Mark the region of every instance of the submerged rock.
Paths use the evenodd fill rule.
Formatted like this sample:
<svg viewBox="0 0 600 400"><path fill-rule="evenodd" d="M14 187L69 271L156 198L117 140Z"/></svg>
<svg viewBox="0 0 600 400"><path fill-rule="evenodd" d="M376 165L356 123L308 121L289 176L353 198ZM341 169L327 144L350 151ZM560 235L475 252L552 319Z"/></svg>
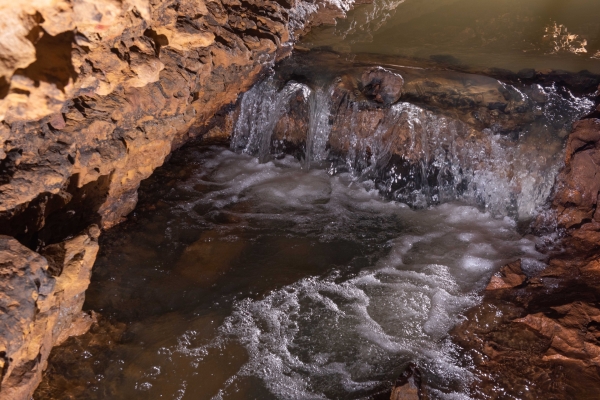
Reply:
<svg viewBox="0 0 600 400"><path fill-rule="evenodd" d="M405 371L400 375L396 382L389 400L419 400L424 399L421 383L421 371L412 363L407 366Z"/></svg>

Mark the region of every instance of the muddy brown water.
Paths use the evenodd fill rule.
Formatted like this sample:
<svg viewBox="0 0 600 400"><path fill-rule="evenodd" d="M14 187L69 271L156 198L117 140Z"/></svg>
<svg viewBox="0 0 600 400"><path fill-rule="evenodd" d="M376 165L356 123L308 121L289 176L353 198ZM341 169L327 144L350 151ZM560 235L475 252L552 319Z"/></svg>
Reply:
<svg viewBox="0 0 600 400"><path fill-rule="evenodd" d="M475 67L480 69L499 68L516 72L527 69L544 70L555 69L576 72L584 70L600 74L600 3L594 0L499 0L491 1L469 0L375 0L370 4L362 5L350 12L347 19L339 20L335 26L322 26L314 29L301 41L300 46L311 48L327 47L339 52L349 54L367 53L411 57L447 64Z"/></svg>

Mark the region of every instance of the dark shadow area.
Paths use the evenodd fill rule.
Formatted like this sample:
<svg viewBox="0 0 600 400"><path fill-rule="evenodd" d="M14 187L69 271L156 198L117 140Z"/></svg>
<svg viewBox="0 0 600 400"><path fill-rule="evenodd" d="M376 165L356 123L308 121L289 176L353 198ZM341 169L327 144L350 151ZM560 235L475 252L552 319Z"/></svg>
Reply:
<svg viewBox="0 0 600 400"><path fill-rule="evenodd" d="M71 61L72 45L74 41L74 33L70 31L53 36L46 33L35 43L36 53L36 61L31 64L26 68L17 70L14 74L24 75L34 80L37 86L42 81L57 85L55 86L63 92L70 79L77 80L77 74Z"/></svg>
<svg viewBox="0 0 600 400"><path fill-rule="evenodd" d="M60 242L71 236L77 234L91 224L99 222L98 210L107 197L110 181L110 175L101 176L95 181L88 183L81 188L77 187L78 174L75 174L68 182L65 189L56 194L43 193L29 203L8 212L0 213L0 234L12 236L24 245L34 250L47 245Z"/></svg>

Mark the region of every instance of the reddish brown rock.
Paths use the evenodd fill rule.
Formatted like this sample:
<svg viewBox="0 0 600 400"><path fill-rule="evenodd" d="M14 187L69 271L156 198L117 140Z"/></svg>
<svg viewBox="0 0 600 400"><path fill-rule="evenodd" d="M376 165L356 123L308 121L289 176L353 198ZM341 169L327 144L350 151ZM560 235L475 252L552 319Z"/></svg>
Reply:
<svg viewBox="0 0 600 400"><path fill-rule="evenodd" d="M565 161L565 167L557 179L553 204L558 214L558 223L560 227L571 228L594 221L600 222L600 215L596 212L600 187L600 181L598 177L600 173L600 119L585 119L576 123L568 140Z"/></svg>
<svg viewBox="0 0 600 400"><path fill-rule="evenodd" d="M412 363L407 366L405 371L400 375L395 384L390 397L390 400L419 400L427 398L422 387L421 374L418 368Z"/></svg>
<svg viewBox="0 0 600 400"><path fill-rule="evenodd" d="M558 226L566 229L563 237L550 251L546 268L526 279L520 268L520 262L509 264L493 277L484 296L483 303L468 312L465 321L455 328L452 334L455 341L473 354L478 384L471 387L471 396L475 398L497 399L511 396L522 399L572 399L595 398L600 390L600 259L600 222L597 218L597 202L600 191L600 151L600 119L585 119L576 123L568 140L564 167L556 181L552 206L556 213Z"/></svg>
<svg viewBox="0 0 600 400"><path fill-rule="evenodd" d="M43 252L46 258L26 248L10 237L0 236L0 303L2 311L0 317L0 399L15 400L29 399L40 381L50 352L53 346L61 343L71 335L84 333L90 326L93 318L81 311L85 291L88 287L92 268L98 249L97 239L100 232L98 226L92 226L83 234L64 242L47 247Z"/></svg>
<svg viewBox="0 0 600 400"><path fill-rule="evenodd" d="M519 286L525 282L527 278L521 269L521 261L518 260L501 268L499 272L493 275L486 289L488 291L513 288Z"/></svg>
<svg viewBox="0 0 600 400"><path fill-rule="evenodd" d="M404 84L404 80L401 75L387 70L381 67L377 67L368 70L363 73L361 77L362 91L368 97L373 98L376 102L388 105L397 102L400 98L402 94L402 89Z"/></svg>

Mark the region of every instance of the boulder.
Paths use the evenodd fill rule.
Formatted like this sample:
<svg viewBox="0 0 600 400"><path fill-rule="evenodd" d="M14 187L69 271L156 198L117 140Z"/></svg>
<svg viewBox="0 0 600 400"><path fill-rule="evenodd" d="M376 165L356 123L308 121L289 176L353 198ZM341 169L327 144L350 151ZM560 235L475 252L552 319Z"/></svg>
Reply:
<svg viewBox="0 0 600 400"><path fill-rule="evenodd" d="M402 90L404 85L404 80L400 74L392 72L382 67L375 67L364 72L361 77L362 90L363 94L379 103L387 105L393 104L399 100L402 94Z"/></svg>

